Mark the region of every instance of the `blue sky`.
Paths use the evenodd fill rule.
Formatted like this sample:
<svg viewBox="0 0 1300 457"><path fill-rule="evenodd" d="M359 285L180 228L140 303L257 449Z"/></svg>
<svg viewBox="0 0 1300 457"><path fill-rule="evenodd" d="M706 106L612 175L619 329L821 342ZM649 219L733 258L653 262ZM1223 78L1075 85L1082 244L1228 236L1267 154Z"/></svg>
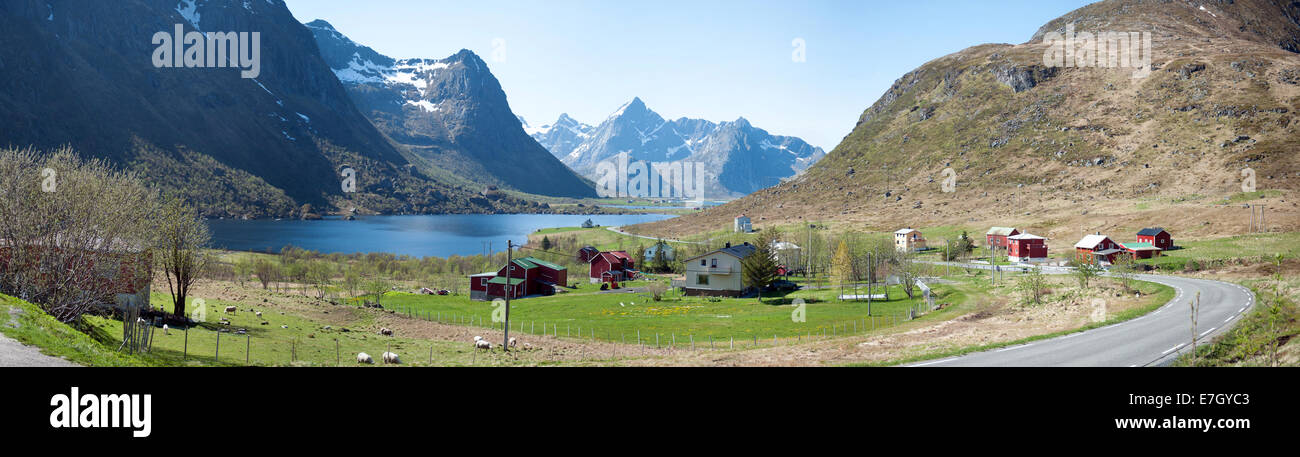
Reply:
<svg viewBox="0 0 1300 457"><path fill-rule="evenodd" d="M465 47L481 56L501 82L514 112L535 126L552 123L562 112L594 126L636 95L665 118L689 117L728 122L742 116L773 134L798 136L830 152L851 130L860 114L903 74L928 61L979 43L1023 43L1044 23L1091 2L1084 0L943 1L825 0L820 1L714 0L632 2L623 0L445 1L412 0L285 0L298 21L324 19L354 40L393 58L444 58ZM806 62L793 62L794 39L803 39Z"/></svg>

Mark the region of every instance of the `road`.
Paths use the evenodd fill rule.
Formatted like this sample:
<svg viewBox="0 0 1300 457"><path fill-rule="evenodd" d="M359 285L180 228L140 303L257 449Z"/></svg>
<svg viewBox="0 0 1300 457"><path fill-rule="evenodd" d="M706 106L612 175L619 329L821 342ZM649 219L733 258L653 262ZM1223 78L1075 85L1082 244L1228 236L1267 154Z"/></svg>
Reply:
<svg viewBox="0 0 1300 457"><path fill-rule="evenodd" d="M1255 302L1255 295L1245 287L1217 281L1158 275L1138 275L1138 279L1170 286L1176 290L1175 298L1155 311L1134 319L1108 326L1046 340L939 360L914 363L907 366L1105 366L1124 367L1157 366L1168 364L1178 356L1191 350L1192 332L1191 311L1188 302L1200 294L1201 303L1197 328L1198 344L1208 343L1213 337L1231 328ZM1060 275L1069 271L1064 268L1045 268L1044 272Z"/></svg>
<svg viewBox="0 0 1300 457"><path fill-rule="evenodd" d="M660 238L633 234L620 230L621 226L610 226L606 229L622 235L657 241L662 239ZM672 239L662 238L663 241L668 242L690 244L704 244L701 242L695 242Z"/></svg>
<svg viewBox="0 0 1300 457"><path fill-rule="evenodd" d="M0 367L70 367L78 365L64 359L42 354L38 348L31 346L27 346L0 333Z"/></svg>

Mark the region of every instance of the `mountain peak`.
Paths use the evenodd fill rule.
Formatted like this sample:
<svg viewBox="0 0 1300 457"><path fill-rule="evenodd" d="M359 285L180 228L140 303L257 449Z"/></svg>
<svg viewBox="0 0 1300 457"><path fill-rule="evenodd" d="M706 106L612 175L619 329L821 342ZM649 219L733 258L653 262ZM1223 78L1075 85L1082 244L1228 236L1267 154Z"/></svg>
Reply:
<svg viewBox="0 0 1300 457"><path fill-rule="evenodd" d="M309 28L326 30L333 31L337 31L331 24L326 21L322 19L317 19L305 24Z"/></svg>
<svg viewBox="0 0 1300 457"><path fill-rule="evenodd" d="M620 107L610 118L618 118L627 115L640 115L644 113L652 113L639 97L634 97L634 99Z"/></svg>

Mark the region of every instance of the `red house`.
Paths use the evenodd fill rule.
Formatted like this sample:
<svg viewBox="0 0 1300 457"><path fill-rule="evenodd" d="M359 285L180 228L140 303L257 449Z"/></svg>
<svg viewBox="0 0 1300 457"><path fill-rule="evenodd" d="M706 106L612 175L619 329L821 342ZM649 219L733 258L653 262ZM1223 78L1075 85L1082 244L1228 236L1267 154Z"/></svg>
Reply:
<svg viewBox="0 0 1300 457"><path fill-rule="evenodd" d="M525 297L531 295L551 295L555 293L555 287L567 284L567 271L565 267L532 257L516 258L508 265L493 273L486 273L470 276L471 299L489 300L508 296L512 299Z"/></svg>
<svg viewBox="0 0 1300 457"><path fill-rule="evenodd" d="M1172 236L1162 228L1157 227L1155 228L1145 228L1137 233L1137 243L1149 243L1156 248L1163 250L1170 250L1173 246Z"/></svg>
<svg viewBox="0 0 1300 457"><path fill-rule="evenodd" d="M608 251L601 252L590 260L589 267L589 278L592 283L623 281L634 279L637 275L634 260L624 251Z"/></svg>
<svg viewBox="0 0 1300 457"><path fill-rule="evenodd" d="M592 259L593 259L599 255L600 251L594 247L590 246L586 246L579 250L576 258L579 262L586 263L590 263Z"/></svg>
<svg viewBox="0 0 1300 457"><path fill-rule="evenodd" d="M1006 249L1008 246L1009 237L1017 235L1021 233L1018 229L1007 227L992 227L986 234L986 238L989 248L1001 248Z"/></svg>
<svg viewBox="0 0 1300 457"><path fill-rule="evenodd" d="M1046 243L1046 238L1026 233L1007 237L1008 251L1009 258L1024 262L1037 262L1046 261L1048 249Z"/></svg>
<svg viewBox="0 0 1300 457"><path fill-rule="evenodd" d="M1080 262L1089 263L1113 263L1117 254L1125 252L1122 246L1097 232L1097 234L1088 235L1075 245L1076 250L1075 259Z"/></svg>

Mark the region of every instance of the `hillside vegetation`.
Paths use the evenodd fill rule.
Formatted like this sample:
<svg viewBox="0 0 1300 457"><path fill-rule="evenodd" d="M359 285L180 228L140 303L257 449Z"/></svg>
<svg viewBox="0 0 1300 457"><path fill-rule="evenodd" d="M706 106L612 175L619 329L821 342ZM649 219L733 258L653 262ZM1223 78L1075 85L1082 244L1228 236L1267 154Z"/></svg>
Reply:
<svg viewBox="0 0 1300 457"><path fill-rule="evenodd" d="M1184 1L1112 0L1089 5L1048 23L1025 44L981 44L929 62L899 78L876 103L864 111L853 131L826 157L798 178L694 215L633 227L632 232L678 238L701 230L727 227L736 215L747 214L760 227L823 220L882 230L952 224L1030 226L1037 235L1074 239L1083 233L1159 224L1186 237L1211 237L1242 233L1249 224L1244 202L1268 207L1269 229L1286 232L1300 228L1295 198L1300 176L1300 134L1295 117L1300 107L1300 6L1292 2L1252 0L1198 6ZM1064 68L1044 66L1045 32L1062 32L1067 23L1077 32L1139 31L1152 34L1152 72L1146 78L1134 78L1134 68ZM1243 170L1253 169L1259 192L1242 194ZM946 167L955 173L955 192L943 193Z"/></svg>

